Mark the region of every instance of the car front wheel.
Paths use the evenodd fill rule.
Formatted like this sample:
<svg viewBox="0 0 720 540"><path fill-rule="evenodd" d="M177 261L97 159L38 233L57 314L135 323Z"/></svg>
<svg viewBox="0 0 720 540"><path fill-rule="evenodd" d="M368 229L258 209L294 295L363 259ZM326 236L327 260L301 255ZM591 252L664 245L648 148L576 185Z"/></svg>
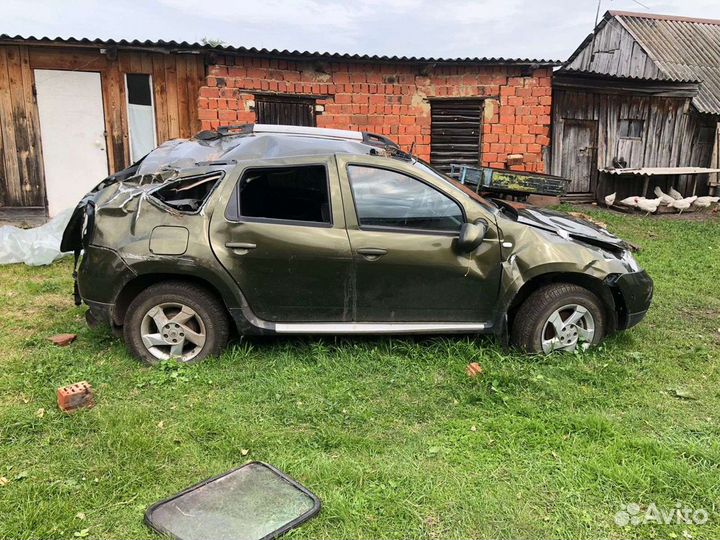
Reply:
<svg viewBox="0 0 720 540"><path fill-rule="evenodd" d="M606 334L606 318L602 303L594 293L578 285L563 283L557 283L544 286L531 294L520 307L515 315L510 337L513 345L527 352L548 354L557 351L573 352L579 348L583 349L599 344Z"/></svg>
<svg viewBox="0 0 720 540"><path fill-rule="evenodd" d="M142 291L129 305L125 318L123 331L126 344L133 356L147 364L156 364L161 361L173 358L182 363L195 363L209 356L218 355L224 348L228 340L229 330L228 319L223 305L216 297L205 289L189 283L179 282L166 282L153 285Z"/></svg>

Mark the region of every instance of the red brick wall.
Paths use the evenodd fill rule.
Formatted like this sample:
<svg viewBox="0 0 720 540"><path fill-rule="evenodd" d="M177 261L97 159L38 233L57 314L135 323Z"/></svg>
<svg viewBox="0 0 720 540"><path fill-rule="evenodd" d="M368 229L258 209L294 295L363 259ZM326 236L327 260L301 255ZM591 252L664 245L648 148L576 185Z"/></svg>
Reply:
<svg viewBox="0 0 720 540"><path fill-rule="evenodd" d="M218 58L214 65L209 66L206 86L200 88L198 101L199 115L204 130L224 125L256 122L252 105L255 92L320 96L316 104L325 106L317 118L318 127L369 131L385 135L399 143L406 150L415 141L415 153L428 161L430 157L431 123L429 99L439 97L485 97L482 143L483 166L506 167L507 154L524 154L524 164L513 168L544 172L543 150L550 142L551 94L551 68L538 68L528 76L522 76L522 68L515 66L438 66L422 73L420 66L401 63L388 64L326 63L227 56Z"/></svg>

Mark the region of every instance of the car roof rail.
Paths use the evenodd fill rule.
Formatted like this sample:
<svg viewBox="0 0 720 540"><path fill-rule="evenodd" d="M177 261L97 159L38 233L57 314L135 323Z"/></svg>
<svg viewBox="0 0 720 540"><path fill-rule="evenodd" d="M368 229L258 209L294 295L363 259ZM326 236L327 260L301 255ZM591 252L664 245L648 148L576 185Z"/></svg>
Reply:
<svg viewBox="0 0 720 540"><path fill-rule="evenodd" d="M327 138L363 141L363 133L356 131L303 126L285 125L260 124L255 124L251 126L253 133L298 135Z"/></svg>
<svg viewBox="0 0 720 540"><path fill-rule="evenodd" d="M296 135L325 138L349 140L361 142L369 145L387 148L399 148L395 142L381 135L367 132L303 126L263 124L243 124L218 127L216 130L208 130L198 133L194 138L202 140L211 140L230 135L267 134L277 134Z"/></svg>
<svg viewBox="0 0 720 540"><path fill-rule="evenodd" d="M363 137L363 142L370 145L394 148L400 149L399 148L398 144L386 137L382 135L366 132L361 132Z"/></svg>

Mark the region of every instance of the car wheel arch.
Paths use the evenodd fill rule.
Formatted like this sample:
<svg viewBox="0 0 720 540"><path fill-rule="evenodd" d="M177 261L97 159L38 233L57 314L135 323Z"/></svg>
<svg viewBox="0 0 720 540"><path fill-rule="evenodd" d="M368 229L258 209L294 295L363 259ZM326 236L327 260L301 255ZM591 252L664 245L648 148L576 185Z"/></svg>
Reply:
<svg viewBox="0 0 720 540"><path fill-rule="evenodd" d="M618 326L618 318L621 307L617 304L618 300L609 286L602 280L586 274L573 272L555 272L538 275L525 282L517 292L510 298L506 311L508 328L512 326L515 314L524 301L534 292L542 287L551 284L567 283L583 287L596 295L604 305L608 323L608 334L614 333Z"/></svg>
<svg viewBox="0 0 720 540"><path fill-rule="evenodd" d="M139 275L126 283L116 297L112 314L112 322L114 326L119 327L123 325L126 313L128 308L132 302L142 291L155 284L169 281L189 283L204 288L215 296L223 305L230 320L230 307L227 301L227 297L221 293L220 289L214 284L207 280L197 276L177 273L148 273Z"/></svg>

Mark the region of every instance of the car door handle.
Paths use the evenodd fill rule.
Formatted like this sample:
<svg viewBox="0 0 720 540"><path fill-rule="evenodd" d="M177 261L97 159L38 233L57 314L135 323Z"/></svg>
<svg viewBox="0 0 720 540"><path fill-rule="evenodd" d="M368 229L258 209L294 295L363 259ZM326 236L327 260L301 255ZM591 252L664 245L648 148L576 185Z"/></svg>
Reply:
<svg viewBox="0 0 720 540"><path fill-rule="evenodd" d="M232 249L237 254L242 255L246 254L250 250L254 249L257 247L255 243L243 242L226 242L225 245L228 248Z"/></svg>
<svg viewBox="0 0 720 540"><path fill-rule="evenodd" d="M387 250L382 248L358 248L357 253L361 255L366 259L372 261L376 260L386 254L387 254Z"/></svg>
<svg viewBox="0 0 720 540"><path fill-rule="evenodd" d="M225 246L229 248L236 249L254 249L258 246L254 243L242 242L226 242Z"/></svg>

